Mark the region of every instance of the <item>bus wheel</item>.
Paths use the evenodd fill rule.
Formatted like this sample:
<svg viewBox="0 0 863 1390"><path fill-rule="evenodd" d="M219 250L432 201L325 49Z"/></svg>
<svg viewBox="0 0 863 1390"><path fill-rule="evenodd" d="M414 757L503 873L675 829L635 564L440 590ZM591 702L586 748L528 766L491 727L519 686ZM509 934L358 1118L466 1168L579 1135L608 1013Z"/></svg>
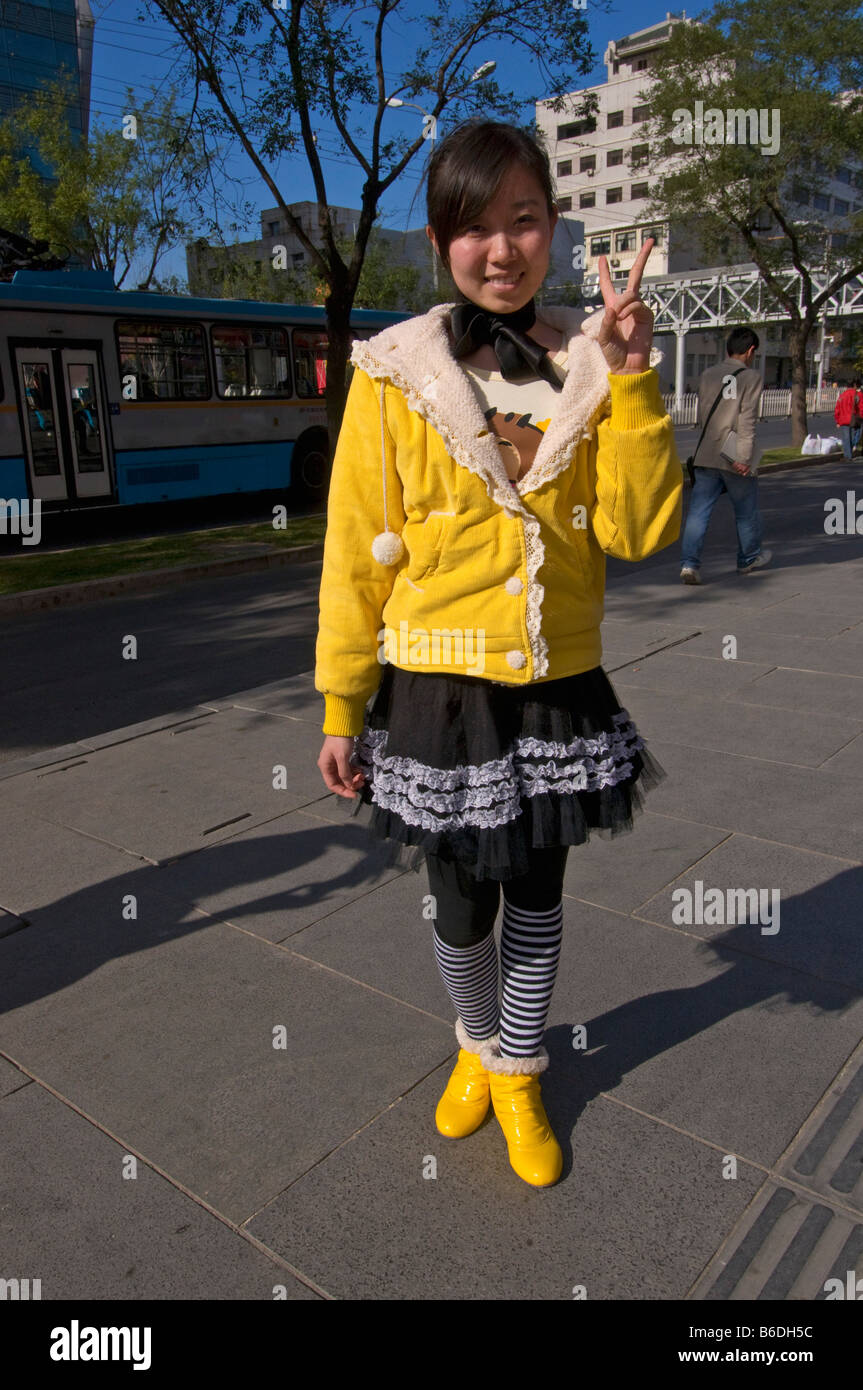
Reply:
<svg viewBox="0 0 863 1390"><path fill-rule="evenodd" d="M295 502L305 504L324 501L327 493L329 462L328 433L323 430L315 430L303 435L294 448L291 463L291 495Z"/></svg>

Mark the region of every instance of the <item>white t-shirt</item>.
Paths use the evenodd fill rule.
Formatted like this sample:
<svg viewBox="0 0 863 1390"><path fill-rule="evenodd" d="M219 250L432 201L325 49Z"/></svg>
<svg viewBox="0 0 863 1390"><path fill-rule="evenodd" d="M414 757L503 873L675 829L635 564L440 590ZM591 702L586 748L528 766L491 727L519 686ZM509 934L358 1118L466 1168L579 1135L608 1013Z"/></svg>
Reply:
<svg viewBox="0 0 863 1390"><path fill-rule="evenodd" d="M560 395L547 381L540 377L518 382L507 381L500 372L468 365L462 360L460 364L469 375L480 398L489 427L497 439L501 455L513 486L531 467L541 438L549 424ZM565 380L568 355L564 348L554 352L549 349L548 356L561 382Z"/></svg>

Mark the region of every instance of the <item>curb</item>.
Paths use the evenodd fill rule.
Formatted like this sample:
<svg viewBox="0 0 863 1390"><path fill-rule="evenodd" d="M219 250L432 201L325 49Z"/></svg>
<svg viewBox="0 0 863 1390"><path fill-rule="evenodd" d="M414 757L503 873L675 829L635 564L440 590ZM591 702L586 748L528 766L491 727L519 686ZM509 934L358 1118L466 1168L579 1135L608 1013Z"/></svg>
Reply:
<svg viewBox="0 0 863 1390"><path fill-rule="evenodd" d="M0 617L85 603L129 593L142 592L205 578L267 570L290 563L323 558L324 542L318 542L267 554L189 566L182 566L37 589L0 597ZM758 474L787 471L841 460L842 453L824 455L809 455L765 465L758 470ZM690 486L684 470L685 486Z"/></svg>
<svg viewBox="0 0 863 1390"><path fill-rule="evenodd" d="M323 558L324 542L317 542L267 554L248 556L235 559L146 571L138 574L110 576L100 579L42 588L0 597L0 616L38 611L93 601L128 593L143 592L204 578L266 570L291 563Z"/></svg>

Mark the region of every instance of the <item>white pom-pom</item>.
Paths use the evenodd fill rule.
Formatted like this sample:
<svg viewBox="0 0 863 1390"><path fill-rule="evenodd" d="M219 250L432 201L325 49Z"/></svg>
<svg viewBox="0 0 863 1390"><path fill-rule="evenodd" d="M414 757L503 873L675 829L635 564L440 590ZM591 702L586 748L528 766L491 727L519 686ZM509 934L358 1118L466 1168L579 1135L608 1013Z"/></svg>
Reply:
<svg viewBox="0 0 863 1390"><path fill-rule="evenodd" d="M373 556L378 563L387 566L394 564L401 558L404 552L404 544L400 535L388 530L377 535L374 539L371 547Z"/></svg>

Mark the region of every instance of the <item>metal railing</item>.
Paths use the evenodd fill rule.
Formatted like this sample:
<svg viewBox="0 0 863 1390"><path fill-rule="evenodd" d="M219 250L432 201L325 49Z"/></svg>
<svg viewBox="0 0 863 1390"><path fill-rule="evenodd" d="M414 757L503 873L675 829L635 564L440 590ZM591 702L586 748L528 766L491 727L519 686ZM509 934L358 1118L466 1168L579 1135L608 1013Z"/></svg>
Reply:
<svg viewBox="0 0 863 1390"><path fill-rule="evenodd" d="M678 405L675 393L666 393L663 397L665 407L674 425L697 427L697 417L698 397L696 393L685 394ZM758 418L791 418L791 390L771 388L761 393ZM806 410L808 415L828 412L832 413L840 393L837 387L817 389L813 387L806 390Z"/></svg>

